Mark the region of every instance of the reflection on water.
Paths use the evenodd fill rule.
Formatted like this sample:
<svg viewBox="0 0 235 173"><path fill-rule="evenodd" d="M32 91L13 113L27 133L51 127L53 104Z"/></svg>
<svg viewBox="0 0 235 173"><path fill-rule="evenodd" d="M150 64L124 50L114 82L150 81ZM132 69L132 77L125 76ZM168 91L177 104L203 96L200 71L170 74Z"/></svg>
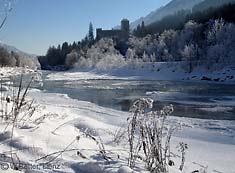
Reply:
<svg viewBox="0 0 235 173"><path fill-rule="evenodd" d="M218 119L235 120L235 91L233 85L209 84L192 83L164 81L139 81L117 80L90 80L68 81L52 81L44 80L44 88L47 92L62 93L67 94L72 98L95 103L101 106L113 108L118 110L127 111L134 100L135 100L141 97L152 97L155 101L154 108L158 109L167 104L173 104L175 109L174 114L176 116L210 119Z"/></svg>

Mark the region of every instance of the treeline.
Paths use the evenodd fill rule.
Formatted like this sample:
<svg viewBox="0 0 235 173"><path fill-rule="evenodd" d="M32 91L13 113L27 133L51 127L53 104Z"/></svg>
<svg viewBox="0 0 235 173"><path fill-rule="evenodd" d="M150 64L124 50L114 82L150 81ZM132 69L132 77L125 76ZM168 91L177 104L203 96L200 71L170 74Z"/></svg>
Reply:
<svg viewBox="0 0 235 173"><path fill-rule="evenodd" d="M207 22L211 19L218 19L222 18L227 22L235 22L235 4L230 3L226 5L218 7L218 6L223 3L219 0L215 0L215 4L211 6L205 6L208 8L202 8L200 3L194 7L192 11L188 10L182 10L172 15L167 16L165 17L161 20L150 25L146 26L142 23L142 25L138 25L136 29L133 32L134 35L138 37L143 37L149 34L154 34L163 32L163 31L171 29L176 30L181 30L184 26L185 23L190 20L196 21L197 23L201 23L203 24ZM210 0L206 0L209 2L203 2L202 4L207 3L205 4L210 4L213 2ZM231 0L228 1L231 2ZM225 3L224 1L223 4Z"/></svg>
<svg viewBox="0 0 235 173"><path fill-rule="evenodd" d="M127 53L127 57L136 58L140 58L145 62L162 62L183 61L188 65L184 67L188 72L192 72L195 67L199 66L203 66L209 69L215 69L222 68L229 65L234 66L235 64L235 24L227 22L222 19L217 19L215 20L211 19L210 21L204 24L201 24L191 20L187 22L181 30L166 30L160 34L156 34L148 35L144 37L132 37L129 41L129 48Z"/></svg>
<svg viewBox="0 0 235 173"><path fill-rule="evenodd" d="M98 41L85 52L82 55L80 50L73 50L66 56L65 65L68 68L88 69L111 70L115 68L119 68L125 66L136 68L140 68L145 63L153 63L153 69L155 62L181 62L183 69L190 74L196 67L203 67L212 70L221 69L228 66L235 66L235 24L227 22L222 19L215 20L211 19L208 23L202 24L189 20L184 26L182 30L165 30L163 33L148 35L144 37L140 37L130 36L130 37L126 44L128 47L126 52L123 56L117 48L117 43L112 38L103 38Z"/></svg>
<svg viewBox="0 0 235 173"><path fill-rule="evenodd" d="M235 3L235 0L205 0L201 2L202 3L197 4L193 7L192 12L202 11L210 8L215 8L220 7L227 4L231 4Z"/></svg>
<svg viewBox="0 0 235 173"><path fill-rule="evenodd" d="M92 23L90 24L88 34L83 40L69 44L66 42L56 47L53 46L48 49L46 56L39 57L39 60L43 69L56 70L54 69L64 70L72 68L94 68L105 69L133 64L140 64L143 62L163 62L182 61L186 63L185 70L191 73L196 66L204 66L211 69L222 68L228 65L235 65L235 23L235 13L235 4L228 4L221 7L212 8L202 11L197 10L200 6L194 8L192 12L184 10L164 18L160 21L149 26L145 26L144 22L138 26L133 35L132 34L127 42L118 42L109 38L102 39L98 41L94 39Z"/></svg>
<svg viewBox="0 0 235 173"><path fill-rule="evenodd" d="M5 66L12 67L18 66L16 67L25 67L29 68L34 69L40 68L40 63L39 65L36 59L37 58L30 57L26 57L26 56L12 51L10 52L6 49L4 47L0 47L0 65L1 67Z"/></svg>
<svg viewBox="0 0 235 173"><path fill-rule="evenodd" d="M74 51L78 52L80 56L84 55L88 48L89 48L93 45L95 41L93 31L93 27L91 22L89 25L89 29L88 33L85 37L85 38L80 41L76 42L75 41L71 44L67 43L69 42L65 42L61 45L56 46L58 47L53 46L49 47L49 48L45 56L39 56L38 59L41 65L41 68L44 70L56 70L56 69L60 70L64 70L68 68L68 66L66 66L66 61L67 55L73 51Z"/></svg>

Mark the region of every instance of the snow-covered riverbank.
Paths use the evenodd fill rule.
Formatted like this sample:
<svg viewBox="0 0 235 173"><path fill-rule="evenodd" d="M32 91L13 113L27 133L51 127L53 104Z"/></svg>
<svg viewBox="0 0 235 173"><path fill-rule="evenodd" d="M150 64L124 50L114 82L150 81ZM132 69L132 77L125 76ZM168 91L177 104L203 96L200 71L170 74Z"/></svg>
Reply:
<svg viewBox="0 0 235 173"><path fill-rule="evenodd" d="M68 96L60 94L52 94L33 89L29 93L30 98L35 98L40 107L32 118L31 122L20 129L16 128L13 137L13 148L21 162L28 163L34 165L38 165L52 159L57 156L59 157L52 162L52 165L59 165L57 172L99 173L104 172L121 172L127 168L128 146L124 139L119 146L113 142L115 132L125 123L129 113L114 110L106 108L100 107L92 103L70 99ZM235 143L226 144L225 139L235 140L235 123L231 121L224 121L202 120L182 118L170 117L169 122L174 123L179 122L186 125L181 131L174 135L172 149L174 153L178 154L176 147L179 141L185 141L189 146L186 156L186 164L183 172L188 173L197 170L203 169L207 167L207 172L215 172L232 173L235 169L233 158L235 154ZM0 127L1 129L1 147L0 152L4 153L11 150L10 136L8 131L4 131L5 125L1 123ZM99 148L95 141L82 135L84 132L88 132L98 139L103 141L107 155L113 159L108 163L99 152ZM177 156L172 159L176 161L175 167L170 168L171 172L178 172L179 160ZM57 153L40 160L36 162L36 160L48 154L62 150L66 150L63 154ZM144 171L144 164L138 163L136 172ZM41 172L54 172L50 169L39 167ZM79 142L77 139L79 135Z"/></svg>
<svg viewBox="0 0 235 173"><path fill-rule="evenodd" d="M10 153L13 152L15 160L20 161L24 166L27 165L28 172L43 172L90 173L117 172L121 173L142 172L146 172L143 164L139 161L135 170L131 170L127 167L128 151L128 143L124 136L118 146L114 141L115 135L120 128L126 125L126 120L130 113L115 110L98 106L92 103L69 98L66 94L47 93L36 89L31 89L28 96L29 99L34 99L39 106L35 113L25 125L14 129L13 137L11 137L11 127L1 121L0 124L0 141L1 165L5 164L9 165L10 159ZM235 121L204 120L188 118L173 117L169 117L168 124L182 124L182 129L173 135L171 149L176 155L171 159L175 161L175 166L170 167L170 173L179 173L180 155L176 146L182 141L188 144L189 148L186 153L186 161L183 173L190 173L196 170L217 173L234 173L235 167L233 158L235 155ZM49 75L49 80L58 80L69 79L73 80L86 79L112 79L113 76L107 75L99 76L100 73L88 72L57 72ZM107 156L111 158L108 162L100 152L100 147L96 141L103 143ZM42 166L50 160L50 167ZM91 134L97 141L86 135ZM9 166L8 172L13 172Z"/></svg>
<svg viewBox="0 0 235 173"><path fill-rule="evenodd" d="M0 70L0 74L1 78L7 78L18 75L32 73L30 74L35 73L37 72L37 70L29 69L31 68L16 67L1 67Z"/></svg>
<svg viewBox="0 0 235 173"><path fill-rule="evenodd" d="M145 63L141 65L135 66L131 66L113 69L99 70L95 69L82 71L75 69L69 71L63 72L56 72L49 75L48 78L50 80L70 80L93 79L123 79L144 80L165 80L176 81L199 82L209 82L225 84L235 84L235 67L228 67L218 70L208 70L202 67L195 68L192 73L187 73L182 67L182 62L173 62L171 63Z"/></svg>

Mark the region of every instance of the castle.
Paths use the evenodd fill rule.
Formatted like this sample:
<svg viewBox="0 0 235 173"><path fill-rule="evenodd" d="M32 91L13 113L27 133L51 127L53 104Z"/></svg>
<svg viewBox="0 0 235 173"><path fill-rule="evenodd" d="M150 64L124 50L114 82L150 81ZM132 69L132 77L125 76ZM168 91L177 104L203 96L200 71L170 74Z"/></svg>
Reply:
<svg viewBox="0 0 235 173"><path fill-rule="evenodd" d="M116 40L127 40L129 37L130 28L129 25L129 20L125 19L124 18L121 22L121 29L104 30L101 29L103 28L97 28L96 31L96 39L99 40L102 38L112 38Z"/></svg>

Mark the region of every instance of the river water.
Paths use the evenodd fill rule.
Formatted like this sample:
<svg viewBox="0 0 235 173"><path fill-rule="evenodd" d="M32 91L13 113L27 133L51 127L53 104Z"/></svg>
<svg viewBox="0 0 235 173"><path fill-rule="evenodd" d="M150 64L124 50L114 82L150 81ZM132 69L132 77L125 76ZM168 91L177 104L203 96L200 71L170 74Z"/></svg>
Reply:
<svg viewBox="0 0 235 173"><path fill-rule="evenodd" d="M57 81L51 80L47 80L45 74L43 81L43 89L47 92L68 94L69 97L80 100L92 102L98 105L124 111L128 111L133 101L142 97L149 97L155 100L154 109L160 109L163 105L174 104L174 116L208 119L223 120L235 120L235 85L229 85L201 83L180 82L168 81L122 80L112 80L108 79L94 80L79 80L75 81L65 80Z"/></svg>

